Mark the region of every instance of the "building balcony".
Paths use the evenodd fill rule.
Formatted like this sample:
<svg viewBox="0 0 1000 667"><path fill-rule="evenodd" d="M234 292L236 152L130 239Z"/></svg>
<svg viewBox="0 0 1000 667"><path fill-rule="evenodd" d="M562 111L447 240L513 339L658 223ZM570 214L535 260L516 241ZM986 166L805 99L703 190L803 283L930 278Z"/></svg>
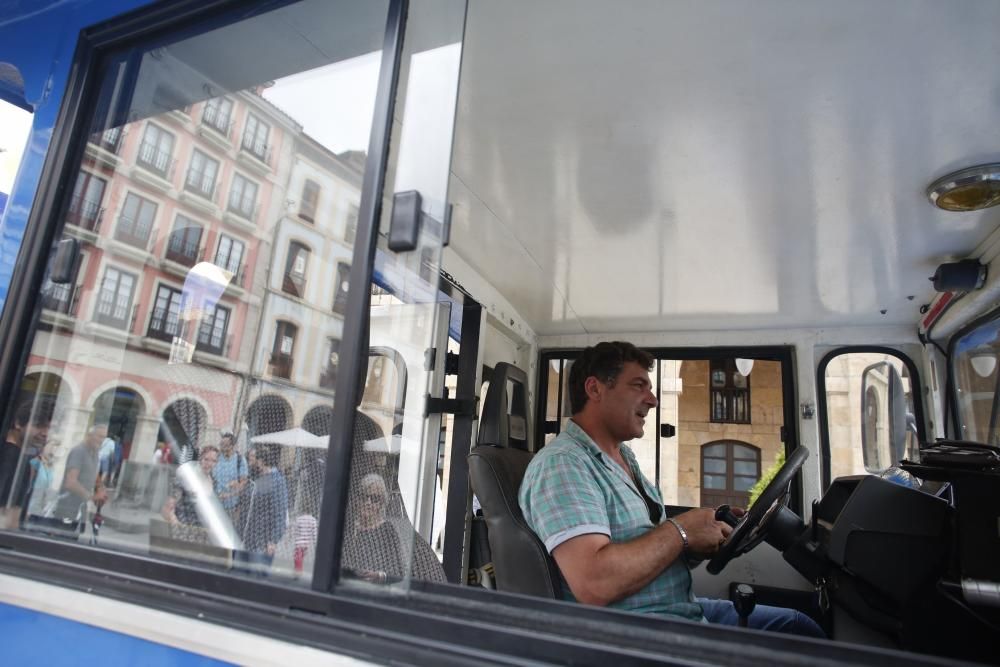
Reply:
<svg viewBox="0 0 1000 667"><path fill-rule="evenodd" d="M147 240L145 245L140 245L142 240L123 236L126 240L119 238L114 238L110 239L107 245L107 251L116 256L126 258L142 264L155 265L155 259L151 252L152 240Z"/></svg>
<svg viewBox="0 0 1000 667"><path fill-rule="evenodd" d="M191 124L192 120L190 114L191 106L189 105L179 109L175 109L161 115L162 118L172 121L177 124L186 127Z"/></svg>
<svg viewBox="0 0 1000 667"><path fill-rule="evenodd" d="M227 212L235 214L247 220L254 225L257 216L258 208L256 204L256 197L242 197L231 194L228 201Z"/></svg>
<svg viewBox="0 0 1000 667"><path fill-rule="evenodd" d="M104 208L100 206L100 202L90 200L75 195L71 200L66 219L67 224L72 225L82 230L90 231L96 236L99 232L104 212Z"/></svg>
<svg viewBox="0 0 1000 667"><path fill-rule="evenodd" d="M169 195L173 189L172 179L175 167L175 162L169 154L156 148L150 144L142 143L140 147L135 166L130 172L130 177L139 182Z"/></svg>
<svg viewBox="0 0 1000 667"><path fill-rule="evenodd" d="M215 109L207 107L202 116L202 121L197 130L199 135L208 142L223 151L227 151L232 148L233 122L229 115L224 116Z"/></svg>
<svg viewBox="0 0 1000 667"><path fill-rule="evenodd" d="M228 358L208 350L196 347L193 358L195 362L203 365L207 365L226 370L234 370L235 366L234 362Z"/></svg>
<svg viewBox="0 0 1000 667"><path fill-rule="evenodd" d="M114 153L104 149L103 147L97 144L89 142L85 148L85 153L86 157L94 161L97 166L112 170L116 169L121 165L122 159Z"/></svg>
<svg viewBox="0 0 1000 667"><path fill-rule="evenodd" d="M293 357L289 355L285 355L272 353L269 360L268 367L268 372L272 377L286 380L290 380L291 376Z"/></svg>
<svg viewBox="0 0 1000 667"><path fill-rule="evenodd" d="M224 223L244 233L252 235L257 231L256 225L252 221L241 215L226 209L222 216L222 219Z"/></svg>
<svg viewBox="0 0 1000 667"><path fill-rule="evenodd" d="M237 158L240 164L260 175L270 172L271 168L270 164L271 160L271 147L267 144L257 140L252 136L245 133L242 139L240 149Z"/></svg>
<svg viewBox="0 0 1000 667"><path fill-rule="evenodd" d="M204 214L213 217L217 217L219 212L216 202L215 174L209 176L199 171L189 170L185 182L184 188L180 193L180 200Z"/></svg>

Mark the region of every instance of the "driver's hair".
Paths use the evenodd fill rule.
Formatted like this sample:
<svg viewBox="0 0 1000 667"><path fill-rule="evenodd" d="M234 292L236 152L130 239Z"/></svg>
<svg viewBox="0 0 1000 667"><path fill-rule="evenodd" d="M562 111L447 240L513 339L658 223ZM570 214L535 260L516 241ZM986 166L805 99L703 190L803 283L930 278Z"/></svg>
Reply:
<svg viewBox="0 0 1000 667"><path fill-rule="evenodd" d="M584 349L579 358L572 363L569 378L569 394L572 414L577 414L583 410L588 400L585 388L586 379L593 376L605 385L614 386L626 363L635 362L647 370L652 370L654 359L652 355L628 342L615 341L601 343Z"/></svg>

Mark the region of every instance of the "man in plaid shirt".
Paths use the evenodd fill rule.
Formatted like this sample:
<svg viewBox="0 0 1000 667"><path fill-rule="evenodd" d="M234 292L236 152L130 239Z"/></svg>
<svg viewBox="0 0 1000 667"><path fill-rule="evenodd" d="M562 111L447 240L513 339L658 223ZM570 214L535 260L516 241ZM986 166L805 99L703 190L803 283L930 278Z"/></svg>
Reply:
<svg viewBox="0 0 1000 667"><path fill-rule="evenodd" d="M570 371L569 390L573 416L566 428L531 461L520 489L519 501L526 520L554 558L562 576L565 599L637 612L670 614L689 619L736 625L739 619L730 601L697 599L692 592L690 566L715 553L731 531L730 526L715 520L713 509L700 508L666 519L661 494L642 474L632 451L623 442L642 436L647 413L658 404L648 375L654 358L627 342L612 342L585 349ZM811 619L797 611L758 605L749 619L749 627L823 637L823 633Z"/></svg>

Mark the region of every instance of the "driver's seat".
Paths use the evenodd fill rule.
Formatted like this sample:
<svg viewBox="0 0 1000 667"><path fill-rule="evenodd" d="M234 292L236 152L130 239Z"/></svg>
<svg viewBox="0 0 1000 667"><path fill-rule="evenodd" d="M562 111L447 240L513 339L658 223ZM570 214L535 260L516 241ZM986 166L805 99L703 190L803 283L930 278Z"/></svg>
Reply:
<svg viewBox="0 0 1000 667"><path fill-rule="evenodd" d="M492 553L497 588L503 591L552 598L560 597L561 584L557 567L543 544L526 523L518 503L519 487L533 455L530 451L530 434L527 405L527 376L523 371L507 363L498 363L494 370L481 415L477 443L468 457L471 486L481 505L486 520L490 549Z"/></svg>

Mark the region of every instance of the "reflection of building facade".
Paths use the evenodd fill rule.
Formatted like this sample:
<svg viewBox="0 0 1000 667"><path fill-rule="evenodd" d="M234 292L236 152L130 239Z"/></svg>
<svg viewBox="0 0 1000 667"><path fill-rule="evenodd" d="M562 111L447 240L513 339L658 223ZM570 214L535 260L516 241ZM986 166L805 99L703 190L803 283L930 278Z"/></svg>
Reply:
<svg viewBox="0 0 1000 667"><path fill-rule="evenodd" d="M76 444L89 424L109 422L111 435L122 442L125 459L149 463L158 440L167 435L200 445L214 440L223 428L257 433L329 421L345 294L331 277L348 268L362 180L356 159L340 159L304 135L298 124L254 90L230 94L92 136L66 214L65 237L79 240L80 250L69 284L44 284L42 324L29 359L22 393L34 390L59 397L58 438L68 445ZM207 262L226 282L207 303L198 303L206 272L191 269Z"/></svg>
<svg viewBox="0 0 1000 667"><path fill-rule="evenodd" d="M264 287L259 342L252 370L253 380L247 399L247 426L250 434L283 430L298 425L315 434L328 434L333 392L335 388L351 258L360 196L363 160L354 161L334 155L307 136L299 134L290 166L286 205L268 235L273 241L268 275Z"/></svg>

